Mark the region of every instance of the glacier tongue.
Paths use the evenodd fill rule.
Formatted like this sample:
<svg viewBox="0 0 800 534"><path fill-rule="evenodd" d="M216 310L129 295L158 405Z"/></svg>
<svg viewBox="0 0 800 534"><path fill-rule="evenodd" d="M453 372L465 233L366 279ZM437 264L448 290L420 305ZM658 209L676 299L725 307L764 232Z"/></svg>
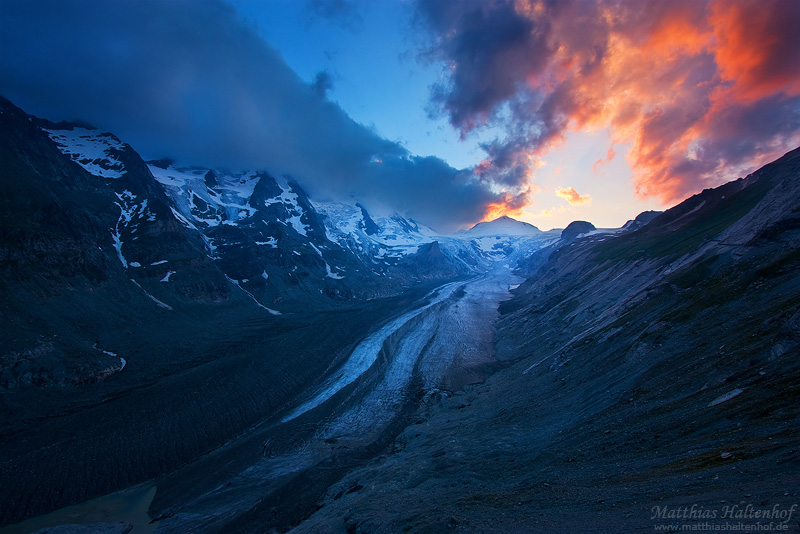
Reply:
<svg viewBox="0 0 800 534"><path fill-rule="evenodd" d="M386 325L368 337L357 346L343 366L334 374L314 397L283 418L281 422L287 422L320 405L367 371L377 359L384 341L391 335L412 319L416 317L426 310L450 297L458 288L462 286L464 282L453 282L440 287L429 294L430 301L419 308L406 313Z"/></svg>

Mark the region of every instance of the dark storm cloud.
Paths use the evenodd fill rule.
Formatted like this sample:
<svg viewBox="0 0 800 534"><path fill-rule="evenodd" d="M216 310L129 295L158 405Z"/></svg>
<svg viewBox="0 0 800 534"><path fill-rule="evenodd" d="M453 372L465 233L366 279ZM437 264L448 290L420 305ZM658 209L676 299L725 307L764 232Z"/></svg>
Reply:
<svg viewBox="0 0 800 534"><path fill-rule="evenodd" d="M506 133L483 146L488 158L475 169L480 178L509 187L530 183L537 161L574 130L608 128L615 142L631 144L628 160L634 170L637 192L671 202L759 165L800 144L800 68L800 40L796 39L800 21L800 3L795 0L676 0L668 2L625 2L617 0L417 0L417 13L430 37L426 55L446 65L444 81L432 90L432 102L464 136L487 125Z"/></svg>
<svg viewBox="0 0 800 534"><path fill-rule="evenodd" d="M418 15L440 37L431 52L433 58L445 61L449 66L451 75L448 81L434 88L434 101L448 114L453 125L464 132L488 121L495 112L498 103L513 97L520 90L525 72L534 73L545 65L548 54L546 41L547 27L535 27L530 20L518 15L510 2L478 1L446 2L430 0L418 2Z"/></svg>
<svg viewBox="0 0 800 534"><path fill-rule="evenodd" d="M408 157L389 157L379 161L374 161L371 165L387 195L392 199L392 205L416 218L438 229L442 228L453 229L452 220L467 221L476 221L482 218L488 204L497 201L499 197L475 181L470 171L456 171L440 158L407 156Z"/></svg>
<svg viewBox="0 0 800 534"><path fill-rule="evenodd" d="M280 54L243 24L232 7L218 0L14 1L0 2L0 92L30 113L54 120L82 119L118 134L147 158L170 157L190 163L233 168L261 167L275 174L291 174L314 195L340 197L352 194L361 201L405 208L410 215L447 229L480 219L493 195L469 173L462 174L438 160L412 158L402 146L386 140L351 119L339 106L323 98L332 81L327 73L320 73L312 85L303 81L286 65ZM446 199L441 202L431 202L433 193Z"/></svg>

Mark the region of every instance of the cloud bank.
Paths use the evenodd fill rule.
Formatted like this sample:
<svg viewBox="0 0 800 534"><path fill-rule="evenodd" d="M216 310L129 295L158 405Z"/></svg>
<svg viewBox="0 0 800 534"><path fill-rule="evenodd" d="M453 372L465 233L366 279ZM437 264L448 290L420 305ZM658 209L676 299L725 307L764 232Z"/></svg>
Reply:
<svg viewBox="0 0 800 534"><path fill-rule="evenodd" d="M416 158L400 145L385 139L355 121L325 97L333 82L329 74L321 71L313 82L299 79L279 53L242 22L233 8L220 0L17 1L3 0L0 6L0 93L33 114L54 120L81 119L114 132L148 158L171 157L188 163L231 168L262 168L274 174L290 174L316 196L348 197L398 210L444 231L481 219L488 204L501 198L470 172L459 172L437 158ZM353 2L310 2L317 16L354 18Z"/></svg>
<svg viewBox="0 0 800 534"><path fill-rule="evenodd" d="M503 186L511 193L523 193L532 183L537 162L572 131L608 128L615 143L631 143L627 159L633 170L637 194L670 203L754 169L800 144L800 38L800 3L795 0L687 0L626 2L621 0L417 0L417 16L430 35L426 56L447 66L445 80L433 89L432 104L465 136L489 126L498 128L506 134L482 145L488 157L474 171L482 180Z"/></svg>

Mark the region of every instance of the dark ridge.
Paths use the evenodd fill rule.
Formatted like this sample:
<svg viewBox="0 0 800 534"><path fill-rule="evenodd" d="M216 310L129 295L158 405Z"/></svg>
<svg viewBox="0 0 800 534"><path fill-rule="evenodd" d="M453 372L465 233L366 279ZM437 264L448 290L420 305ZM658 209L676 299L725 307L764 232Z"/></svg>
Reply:
<svg viewBox="0 0 800 534"><path fill-rule="evenodd" d="M561 240L570 240L574 239L580 235L590 232L597 228L592 223L584 221L574 221L567 226L561 233Z"/></svg>
<svg viewBox="0 0 800 534"><path fill-rule="evenodd" d="M380 229L376 223L372 219L366 209L362 204L358 203L355 205L361 210L365 232L369 235L373 235L379 233Z"/></svg>

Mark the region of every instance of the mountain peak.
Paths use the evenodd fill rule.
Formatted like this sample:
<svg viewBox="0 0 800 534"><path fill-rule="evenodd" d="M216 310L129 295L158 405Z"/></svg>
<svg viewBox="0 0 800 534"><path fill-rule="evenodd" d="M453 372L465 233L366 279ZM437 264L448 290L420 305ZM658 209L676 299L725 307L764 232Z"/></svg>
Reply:
<svg viewBox="0 0 800 534"><path fill-rule="evenodd" d="M597 229L592 223L585 221L573 221L562 231L561 238L564 240L570 240L575 238L582 234L588 233Z"/></svg>
<svg viewBox="0 0 800 534"><path fill-rule="evenodd" d="M540 234L542 231L535 226L525 222L520 221L504 215L490 222L482 222L478 223L464 233L469 236L482 235L533 235Z"/></svg>

